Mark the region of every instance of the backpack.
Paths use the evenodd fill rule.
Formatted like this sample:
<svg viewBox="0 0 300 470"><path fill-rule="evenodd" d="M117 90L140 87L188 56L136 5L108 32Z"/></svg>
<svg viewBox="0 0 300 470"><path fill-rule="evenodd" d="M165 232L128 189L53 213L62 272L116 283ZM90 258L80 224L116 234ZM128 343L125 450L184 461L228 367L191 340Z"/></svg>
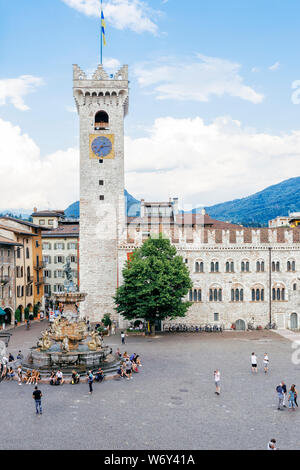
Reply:
<svg viewBox="0 0 300 470"><path fill-rule="evenodd" d="M276 390L278 393L282 393L283 391L281 386L279 384L276 388Z"/></svg>

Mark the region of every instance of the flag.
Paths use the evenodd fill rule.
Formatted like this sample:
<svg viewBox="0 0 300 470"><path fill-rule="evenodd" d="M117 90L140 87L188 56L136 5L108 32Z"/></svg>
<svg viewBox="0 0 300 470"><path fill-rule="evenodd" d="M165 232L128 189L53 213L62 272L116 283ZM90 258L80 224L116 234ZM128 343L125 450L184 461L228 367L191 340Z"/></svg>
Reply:
<svg viewBox="0 0 300 470"><path fill-rule="evenodd" d="M105 32L106 24L103 11L102 9L101 14L101 33L103 41L103 43L106 47L106 41Z"/></svg>

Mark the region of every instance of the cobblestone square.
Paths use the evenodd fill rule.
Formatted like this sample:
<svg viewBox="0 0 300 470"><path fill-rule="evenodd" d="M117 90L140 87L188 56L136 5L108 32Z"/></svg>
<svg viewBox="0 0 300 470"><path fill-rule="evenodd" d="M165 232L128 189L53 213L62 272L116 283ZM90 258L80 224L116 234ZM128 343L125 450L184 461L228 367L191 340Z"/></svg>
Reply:
<svg viewBox="0 0 300 470"><path fill-rule="evenodd" d="M159 450L196 449L265 449L269 439L275 436L280 449L299 449L299 410L294 413L287 409L281 412L277 411L276 385L283 379L289 387L292 382L299 386L299 366L292 363L292 342L272 332L263 331L243 333L166 334L151 338L128 337L126 345L121 347L120 335L107 338L106 342L115 348L119 346L121 351L136 352L141 355L143 366L133 380L111 380L95 385L93 396L88 395L88 386L85 382L76 386L66 385L55 387L41 384L44 414L36 417L32 396L33 386L4 381L0 384L2 424L0 434L1 449L116 449L120 450L143 449ZM20 349L25 352L33 343L39 332L45 325L36 322L29 332L20 327L14 331L8 350L15 354ZM221 370L221 396L215 395L213 372L216 367ZM254 350L259 360L259 370L257 375L251 374L250 355ZM262 369L263 352L268 352L270 359L270 370L266 376Z"/></svg>

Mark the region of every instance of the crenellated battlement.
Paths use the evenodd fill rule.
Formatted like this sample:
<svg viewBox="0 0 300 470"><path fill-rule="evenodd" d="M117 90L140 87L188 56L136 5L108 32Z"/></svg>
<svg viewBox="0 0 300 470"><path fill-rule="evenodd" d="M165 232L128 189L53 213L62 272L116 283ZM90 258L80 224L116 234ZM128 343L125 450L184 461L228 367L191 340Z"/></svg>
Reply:
<svg viewBox="0 0 300 470"><path fill-rule="evenodd" d="M243 246L246 248L252 246L262 247L260 246L300 245L300 228L277 228L273 229L265 228L254 228L224 229L209 229L201 227L194 227L192 230L190 226L167 225L166 223L160 230L158 224L153 224L148 232L153 236L161 231L166 236L176 245L203 246L213 246L221 248ZM139 245L143 242L141 235L144 230L142 227L137 229L137 224L131 222L127 228L128 234L127 241Z"/></svg>
<svg viewBox="0 0 300 470"><path fill-rule="evenodd" d="M120 102L124 107L124 115L127 115L128 111L128 66L126 65L122 66L114 75L109 75L104 69L103 65L99 65L91 77L90 79L85 72L75 63L73 66L73 93L78 112L81 106L92 104L99 105L99 106L107 104L111 100L113 100L119 104Z"/></svg>

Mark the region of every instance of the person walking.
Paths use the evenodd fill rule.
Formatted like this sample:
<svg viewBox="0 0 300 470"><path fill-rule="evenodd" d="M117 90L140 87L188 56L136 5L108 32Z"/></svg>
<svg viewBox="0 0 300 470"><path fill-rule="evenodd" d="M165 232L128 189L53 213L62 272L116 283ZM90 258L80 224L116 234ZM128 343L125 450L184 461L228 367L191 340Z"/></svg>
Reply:
<svg viewBox="0 0 300 470"><path fill-rule="evenodd" d="M122 330L121 335L122 344L125 344L125 334Z"/></svg>
<svg viewBox="0 0 300 470"><path fill-rule="evenodd" d="M295 406L296 408L295 401L295 393L294 386L292 385L289 392L289 409L293 409L294 412L295 410Z"/></svg>
<svg viewBox="0 0 300 470"><path fill-rule="evenodd" d="M283 404L283 399L284 397L283 390L281 382L276 388L276 390L278 398L278 410L282 410L284 405Z"/></svg>
<svg viewBox="0 0 300 470"><path fill-rule="evenodd" d="M214 377L215 385L216 389L215 394L220 395L220 372L217 368L214 372Z"/></svg>
<svg viewBox="0 0 300 470"><path fill-rule="evenodd" d="M257 372L257 357L254 352L252 352L251 359L252 372L258 373Z"/></svg>
<svg viewBox="0 0 300 470"><path fill-rule="evenodd" d="M43 396L41 391L39 390L37 386L35 386L35 389L32 396L33 396L34 401L35 399L36 414L42 414L42 409L41 400L42 396Z"/></svg>
<svg viewBox="0 0 300 470"><path fill-rule="evenodd" d="M285 383L284 382L283 380L281 383L281 385L283 392L283 407L286 408L286 404L287 392L287 388Z"/></svg>
<svg viewBox="0 0 300 470"><path fill-rule="evenodd" d="M94 377L91 370L90 372L89 370L88 375L88 379L87 379L89 386L89 394L92 394L93 390L93 385Z"/></svg>
<svg viewBox="0 0 300 470"><path fill-rule="evenodd" d="M22 368L20 365L17 370L18 380L18 385L22 385L23 378L22 375Z"/></svg>
<svg viewBox="0 0 300 470"><path fill-rule="evenodd" d="M278 450L276 446L276 439L271 439L268 444L267 449L268 450Z"/></svg>
<svg viewBox="0 0 300 470"><path fill-rule="evenodd" d="M263 361L263 365L265 374L268 372L269 360L268 354L266 352L264 355Z"/></svg>
<svg viewBox="0 0 300 470"><path fill-rule="evenodd" d="M297 397L298 396L298 392L297 392L295 384L293 384L294 390L294 395L295 393L294 398L296 407L298 408Z"/></svg>

